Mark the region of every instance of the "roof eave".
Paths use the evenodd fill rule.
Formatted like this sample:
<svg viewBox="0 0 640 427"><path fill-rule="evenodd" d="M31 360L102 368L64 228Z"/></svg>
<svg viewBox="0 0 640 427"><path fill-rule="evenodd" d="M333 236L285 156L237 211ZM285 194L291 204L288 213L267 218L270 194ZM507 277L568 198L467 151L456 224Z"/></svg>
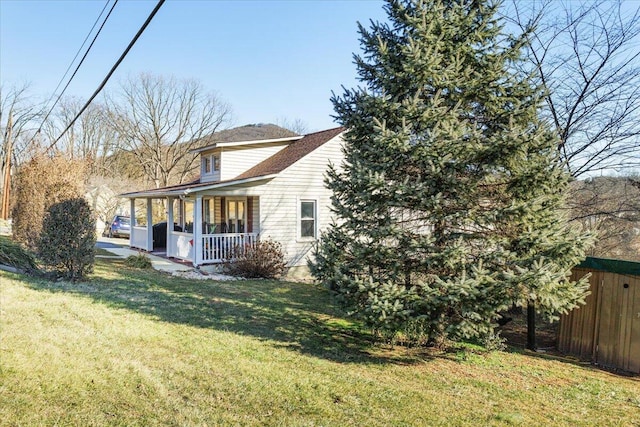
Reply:
<svg viewBox="0 0 640 427"><path fill-rule="evenodd" d="M183 193L186 196L192 193L203 191L213 190L214 189L227 187L260 181L265 180L271 179L277 176L279 174L269 174L261 176L248 178L237 180L233 180L225 182L216 183L212 183L212 185L206 186L189 188L184 190Z"/></svg>
<svg viewBox="0 0 640 427"><path fill-rule="evenodd" d="M238 185L271 179L277 176L279 174L270 174L261 176L223 182L213 183L211 185L203 186L196 186L188 188L163 192L151 191L147 191L131 193L124 193L118 196L124 198L147 198L154 197L158 198L165 197L173 197L188 196L193 193L211 190Z"/></svg>

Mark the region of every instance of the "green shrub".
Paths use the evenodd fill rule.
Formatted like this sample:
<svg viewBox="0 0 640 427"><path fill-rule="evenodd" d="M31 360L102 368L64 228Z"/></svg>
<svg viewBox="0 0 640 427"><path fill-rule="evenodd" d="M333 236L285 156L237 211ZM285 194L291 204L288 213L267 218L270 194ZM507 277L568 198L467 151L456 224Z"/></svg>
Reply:
<svg viewBox="0 0 640 427"><path fill-rule="evenodd" d="M73 281L82 280L92 271L94 262L96 237L95 232L95 220L88 203L82 198L74 198L52 205L48 210L43 222L43 227L38 244L38 255L42 262L53 269L64 277Z"/></svg>
<svg viewBox="0 0 640 427"><path fill-rule="evenodd" d="M485 349L489 351L504 351L507 347L506 342L506 338L500 337L500 331L492 332L482 337L481 342Z"/></svg>
<svg viewBox="0 0 640 427"><path fill-rule="evenodd" d="M138 253L140 254L128 256L125 260L125 265L132 268L143 269L149 269L153 266L150 259L145 253Z"/></svg>
<svg viewBox="0 0 640 427"><path fill-rule="evenodd" d="M33 272L37 270L37 266L34 255L26 250L19 244L10 240L9 238L4 237L0 237L0 264L9 266L28 272Z"/></svg>
<svg viewBox="0 0 640 427"><path fill-rule="evenodd" d="M281 244L272 240L261 240L252 245L246 245L240 248L236 248L236 257L228 261L226 268L226 272L232 275L249 278L276 278L284 274L286 267L283 250Z"/></svg>

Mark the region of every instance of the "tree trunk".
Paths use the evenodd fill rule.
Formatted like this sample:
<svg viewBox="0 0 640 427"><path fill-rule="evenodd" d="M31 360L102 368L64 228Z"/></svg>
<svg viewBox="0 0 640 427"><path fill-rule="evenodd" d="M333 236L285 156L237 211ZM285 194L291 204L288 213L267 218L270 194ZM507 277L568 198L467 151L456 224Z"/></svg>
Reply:
<svg viewBox="0 0 640 427"><path fill-rule="evenodd" d="M535 308L535 304L533 301L529 301L527 307L527 341L526 348L533 351L537 350L535 326L536 317Z"/></svg>

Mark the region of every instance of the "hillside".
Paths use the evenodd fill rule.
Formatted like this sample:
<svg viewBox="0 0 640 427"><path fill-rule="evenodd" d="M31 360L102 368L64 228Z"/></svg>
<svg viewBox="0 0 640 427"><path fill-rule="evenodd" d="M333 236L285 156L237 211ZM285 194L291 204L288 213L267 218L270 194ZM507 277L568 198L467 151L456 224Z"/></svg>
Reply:
<svg viewBox="0 0 640 427"><path fill-rule="evenodd" d="M640 180L636 177L609 177L605 176L572 182L572 193L569 201L570 217L581 224L585 228L593 231L598 234L598 241L589 255L598 257L613 258L636 261L640 261Z"/></svg>

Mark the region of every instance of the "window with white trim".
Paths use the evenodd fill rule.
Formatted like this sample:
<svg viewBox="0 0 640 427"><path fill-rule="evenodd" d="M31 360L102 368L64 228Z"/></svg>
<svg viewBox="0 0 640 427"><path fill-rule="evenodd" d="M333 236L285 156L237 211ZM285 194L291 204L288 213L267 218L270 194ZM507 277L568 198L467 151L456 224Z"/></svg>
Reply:
<svg viewBox="0 0 640 427"><path fill-rule="evenodd" d="M317 221L317 211L316 209L317 205L315 200L300 200L300 238L305 239L316 239Z"/></svg>
<svg viewBox="0 0 640 427"><path fill-rule="evenodd" d="M230 233L245 233L246 215L246 208L245 210L246 203L246 199L227 199L227 231Z"/></svg>
<svg viewBox="0 0 640 427"><path fill-rule="evenodd" d="M210 174L220 170L220 153L215 154L205 155L202 156L202 174Z"/></svg>

